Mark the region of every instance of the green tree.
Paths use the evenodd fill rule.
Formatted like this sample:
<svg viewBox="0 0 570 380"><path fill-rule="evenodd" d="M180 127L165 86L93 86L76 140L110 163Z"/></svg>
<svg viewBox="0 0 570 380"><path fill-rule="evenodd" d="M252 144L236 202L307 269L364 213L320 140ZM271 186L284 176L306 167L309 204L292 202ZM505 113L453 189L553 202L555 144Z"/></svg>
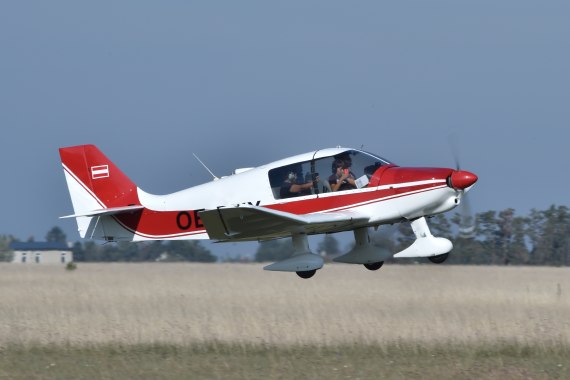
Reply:
<svg viewBox="0 0 570 380"><path fill-rule="evenodd" d="M381 225L378 229L369 231L369 236L372 244L379 249L383 249L388 251L389 253L394 254L398 252L396 244L397 235L400 225Z"/></svg>
<svg viewBox="0 0 570 380"><path fill-rule="evenodd" d="M529 260L529 251L526 244L527 236L527 230L528 218L524 217L514 217L512 225L512 239L510 248L509 253L509 258L513 264L527 264Z"/></svg>
<svg viewBox="0 0 570 380"><path fill-rule="evenodd" d="M508 265L511 260L511 242L513 234L514 209L510 208L499 212L496 220L497 228L495 237L497 250L497 259L498 263Z"/></svg>
<svg viewBox="0 0 570 380"><path fill-rule="evenodd" d="M255 261L258 262L279 261L287 258L291 256L293 252L292 239L283 239L279 240L272 240L259 243L259 247L255 255Z"/></svg>
<svg viewBox="0 0 570 380"><path fill-rule="evenodd" d="M67 238L65 234L61 228L57 226L53 226L51 230L49 230L46 236L46 241L49 242L54 242L66 244L67 242Z"/></svg>
<svg viewBox="0 0 570 380"><path fill-rule="evenodd" d="M482 253L485 258L484 262L488 264L498 264L502 255L500 251L499 240L498 238L500 234L496 212L497 211L489 211L477 214L478 237L481 239Z"/></svg>
<svg viewBox="0 0 570 380"><path fill-rule="evenodd" d="M105 261L107 260L103 260L102 249L100 245L91 240L87 240L83 245L83 248L84 260L88 262L96 262Z"/></svg>
<svg viewBox="0 0 570 380"><path fill-rule="evenodd" d="M484 248L482 242L473 238L469 238L458 236L453 241L453 249L449 257L448 262L451 264L474 265L482 265L489 264L489 257L486 253Z"/></svg>
<svg viewBox="0 0 570 380"><path fill-rule="evenodd" d="M410 223L405 222L397 224L398 229L396 237L395 236L396 242L396 251L399 252L409 247L414 242L416 238Z"/></svg>
<svg viewBox="0 0 570 380"><path fill-rule="evenodd" d="M218 261L216 257L198 241L171 241L164 243L157 241L149 243L138 243L128 242L108 243L100 245L90 240L81 245L80 243L76 243L73 247L74 256L76 261L101 262L132 262L155 261L164 253L167 257L166 261L183 261L206 262L213 262Z"/></svg>
<svg viewBox="0 0 570 380"><path fill-rule="evenodd" d="M476 229L473 234L462 234L461 229L466 223L464 222L465 218L461 213L457 212L450 218L452 229L456 232L452 239L453 245L453 249L448 259L449 263L456 264L481 264L488 263L489 259L484 252L481 242L478 240L476 235L478 230Z"/></svg>
<svg viewBox="0 0 570 380"><path fill-rule="evenodd" d="M529 261L531 264L544 265L570 265L570 215L567 206L557 206L552 205L548 210L540 211L533 209L529 217L529 222L528 235L532 245L532 248Z"/></svg>
<svg viewBox="0 0 570 380"><path fill-rule="evenodd" d="M446 215L442 214L438 214L428 219L428 224L432 235L449 239L453 239L452 238L451 224Z"/></svg>
<svg viewBox="0 0 570 380"><path fill-rule="evenodd" d="M4 235L0 235L0 262L8 262L12 261L13 256L13 252L9 247L11 242L15 239L11 236Z"/></svg>
<svg viewBox="0 0 570 380"><path fill-rule="evenodd" d="M527 234L530 240L531 244L531 251L529 261L530 264L537 265L544 264L547 254L541 245L542 245L542 231L544 224L544 216L542 211L532 208L528 220Z"/></svg>
<svg viewBox="0 0 570 380"><path fill-rule="evenodd" d="M79 242L75 242L72 247L73 261L86 261L85 258L85 251L82 244Z"/></svg>
<svg viewBox="0 0 570 380"><path fill-rule="evenodd" d="M317 254L322 254L323 252L327 256L334 256L340 253L339 243L335 237L329 234L325 234L323 240L318 244L317 249Z"/></svg>
<svg viewBox="0 0 570 380"><path fill-rule="evenodd" d="M201 245L198 241L193 240L191 241L169 241L165 246L166 250L165 250L168 255L168 261L181 261L204 262L213 262L217 261L216 256L212 255L210 251Z"/></svg>
<svg viewBox="0 0 570 380"><path fill-rule="evenodd" d="M163 253L166 253L166 249L164 244L160 241L154 241L149 244L147 243L139 243L139 258L143 261L156 261L160 258Z"/></svg>
<svg viewBox="0 0 570 380"><path fill-rule="evenodd" d="M525 264L528 260L528 250L525 243L527 218L515 216L515 211L511 207L497 213L493 210L479 215L479 225L484 236L484 245L486 249L490 250L491 264Z"/></svg>

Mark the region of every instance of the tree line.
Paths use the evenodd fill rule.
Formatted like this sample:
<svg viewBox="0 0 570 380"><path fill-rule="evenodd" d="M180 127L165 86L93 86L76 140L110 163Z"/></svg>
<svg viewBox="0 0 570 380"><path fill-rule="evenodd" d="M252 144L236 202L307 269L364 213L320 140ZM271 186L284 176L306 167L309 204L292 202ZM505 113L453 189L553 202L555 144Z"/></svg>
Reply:
<svg viewBox="0 0 570 380"><path fill-rule="evenodd" d="M441 215L433 219L442 236L450 238L454 243L454 249L450 257L450 262L464 264L519 265L537 265L570 266L570 212L567 206L551 206L545 210L532 209L527 216L517 216L514 209L510 208L500 211L488 211L476 214L476 228L473 237L464 238L458 232L460 218L457 213L450 220Z"/></svg>
<svg viewBox="0 0 570 380"><path fill-rule="evenodd" d="M552 205L546 210L532 209L528 215L517 215L512 207L501 211L489 211L478 213L474 216L474 230L468 237L461 232L462 220L461 214L441 214L428 219L428 224L433 235L450 239L454 243L454 248L446 262L454 264L504 265L527 265L570 266L570 212L568 207ZM407 248L414 241L415 237L409 223L402 223L391 226L381 226L376 233L372 229L370 233L372 243L380 248L385 248L395 253ZM290 256L292 248L290 238L261 243L255 257L255 261L276 261ZM333 235L325 235L324 239L317 247L315 252L330 257L350 251L350 246L342 250ZM399 263L417 262L419 259L397 259Z"/></svg>
<svg viewBox="0 0 570 380"><path fill-rule="evenodd" d="M107 243L102 244L91 240L81 242L75 242L71 248L74 260L78 262L133 262L156 261L176 262L181 261L204 262L217 262L217 257L213 254L198 241L193 240L175 241L159 241L135 243L129 242ZM9 261L11 257L9 246L10 242L19 240L11 236L0 236L0 260ZM44 241L67 244L67 238L64 232L56 226L48 231ZM34 241L33 236L26 241Z"/></svg>
<svg viewBox="0 0 570 380"><path fill-rule="evenodd" d="M512 207L501 211L487 211L475 214L475 228L471 236L463 236L460 228L462 223L460 214L440 214L427 220L433 235L448 238L453 242L454 247L447 262L455 264L526 265L570 266L570 210L565 206L552 205L546 210L533 209L526 215L517 215ZM72 249L75 261L93 262L120 261L136 262L149 261L179 261L214 262L218 259L198 241L160 241L137 243L124 242L102 244L89 240L74 243ZM376 233L371 229L371 242L380 248L385 248L395 253L408 247L415 238L408 222L391 226L381 226ZM260 243L252 260L260 262L279 261L292 255L292 246L291 239L280 239ZM330 258L348 251L351 247L342 248L334 235L324 235L323 240L315 247L314 252ZM18 241L14 237L3 235L0 239L0 260L8 261L11 256L9 245L11 241ZM46 234L46 241L53 242L67 243L67 237L59 227L54 227ZM419 260L408 259L397 262L415 262Z"/></svg>

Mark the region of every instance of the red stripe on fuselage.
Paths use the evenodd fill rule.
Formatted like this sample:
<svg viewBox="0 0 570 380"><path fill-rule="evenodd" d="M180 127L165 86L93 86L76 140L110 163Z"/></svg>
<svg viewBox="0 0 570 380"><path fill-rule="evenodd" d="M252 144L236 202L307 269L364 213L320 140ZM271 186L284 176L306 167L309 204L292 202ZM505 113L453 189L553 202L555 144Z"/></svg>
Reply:
<svg viewBox="0 0 570 380"><path fill-rule="evenodd" d="M113 216L118 223L131 232L143 237L159 239L162 238L167 238L187 236L205 232L205 230L198 215L199 210L175 211L154 211L146 208L137 212L126 214L120 214Z"/></svg>
<svg viewBox="0 0 570 380"><path fill-rule="evenodd" d="M325 212L335 210L352 208L364 204L379 202L402 194L413 192L420 190L427 190L438 187L442 187L442 183L427 184L397 188L391 188L372 191L362 192L343 191L334 196L322 197L279 204L268 205L265 207L276 210L293 213L298 215L319 212Z"/></svg>

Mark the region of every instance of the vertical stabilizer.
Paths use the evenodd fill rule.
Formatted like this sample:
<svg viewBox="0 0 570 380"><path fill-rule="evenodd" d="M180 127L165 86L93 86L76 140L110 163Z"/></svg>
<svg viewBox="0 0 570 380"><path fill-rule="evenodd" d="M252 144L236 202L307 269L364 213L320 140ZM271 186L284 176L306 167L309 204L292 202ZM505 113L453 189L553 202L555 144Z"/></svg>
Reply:
<svg viewBox="0 0 570 380"><path fill-rule="evenodd" d="M111 161L94 145L81 145L59 149L68 189L70 194L75 214L86 214L95 210L133 205L140 205L136 185ZM92 229L96 217L76 217L81 238L85 237L90 225Z"/></svg>

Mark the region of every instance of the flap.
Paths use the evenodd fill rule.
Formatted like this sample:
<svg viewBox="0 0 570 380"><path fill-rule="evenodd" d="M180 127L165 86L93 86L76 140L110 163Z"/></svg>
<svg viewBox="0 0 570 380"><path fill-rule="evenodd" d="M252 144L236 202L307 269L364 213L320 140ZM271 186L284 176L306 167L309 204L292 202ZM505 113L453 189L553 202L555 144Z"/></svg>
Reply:
<svg viewBox="0 0 570 380"><path fill-rule="evenodd" d="M308 234L330 232L343 230L359 222L365 222L369 219L350 211L322 213L316 213L299 215L257 206L246 205L238 207L222 207L215 209L203 211L199 213L210 239L221 241L256 240L289 236L293 234L304 233Z"/></svg>

